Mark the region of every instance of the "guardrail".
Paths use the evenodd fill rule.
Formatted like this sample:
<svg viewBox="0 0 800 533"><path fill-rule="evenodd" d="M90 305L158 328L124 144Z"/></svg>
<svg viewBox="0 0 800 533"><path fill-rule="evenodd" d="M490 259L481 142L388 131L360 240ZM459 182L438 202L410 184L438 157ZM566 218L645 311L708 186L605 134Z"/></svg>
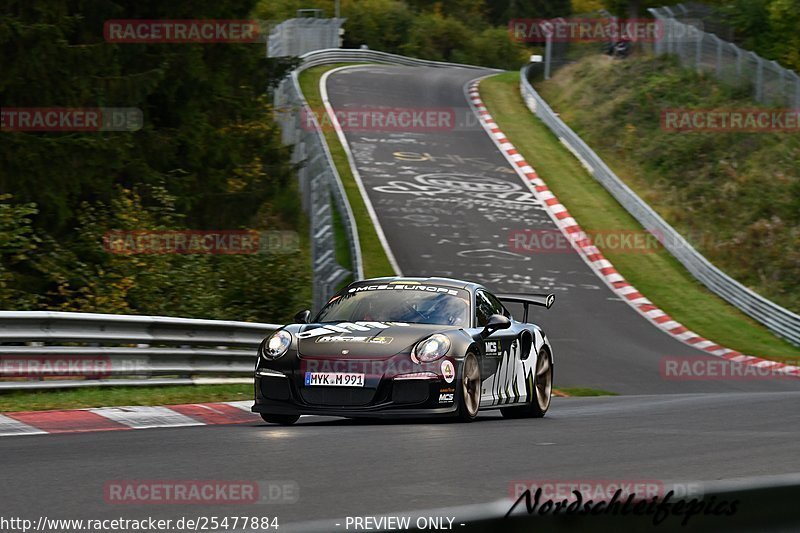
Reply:
<svg viewBox="0 0 800 533"><path fill-rule="evenodd" d="M335 291L337 286L349 276L359 279L363 278L363 268L357 227L338 172L334 164L317 119L304 97L300 88L298 75L306 66L302 65L278 85L274 95L274 105L279 112L277 117L281 125L284 144L293 145L292 161L297 167L297 175L304 210L308 213L310 235L313 282L312 292L313 308L319 309ZM351 261L347 268L337 263L333 208L337 209L341 221L345 229Z"/></svg>
<svg viewBox="0 0 800 533"><path fill-rule="evenodd" d="M0 311L0 390L98 386L215 383L230 381L248 381L254 367L257 347L266 335L281 326L272 324L162 317L36 311L24 312ZM314 66L335 63L383 63L414 66L479 68L467 65L420 60L376 51L327 49L302 55L303 63L275 89L275 108L290 111L278 114L285 144L294 144L293 163L298 164L298 174L304 207L310 215L314 277L314 308L320 308L348 274L360 280L363 276L360 246L355 221L340 178L316 118L300 90L299 73ZM332 208L336 209L345 228L352 261L348 269L336 264ZM45 375L64 377L67 373L71 379L45 379Z"/></svg>
<svg viewBox="0 0 800 533"><path fill-rule="evenodd" d="M647 11L663 25L663 31L654 46L656 54L671 54L677 56L682 65L701 71L710 72L722 81L731 84L744 84L751 87L754 98L761 103L800 108L800 74L782 66L775 61L765 59L751 51L745 50L710 33L686 23L679 19L692 15L692 6L678 5L651 8ZM682 36L693 35L690 40Z"/></svg>
<svg viewBox="0 0 800 533"><path fill-rule="evenodd" d="M62 387L206 383L230 381L230 376L248 376L252 374L258 345L271 332L281 326L270 324L164 317L34 311L27 312L0 311L0 380L0 389L32 389ZM198 375L228 376L215 379L197 379ZM44 379L55 376L60 379Z"/></svg>
<svg viewBox="0 0 800 533"><path fill-rule="evenodd" d="M426 60L366 49L327 49L310 52L301 56L303 63L299 70L325 64L354 62L391 64L405 66L418 66L460 68L501 72L499 69L456 63Z"/></svg>
<svg viewBox="0 0 800 533"><path fill-rule="evenodd" d="M713 292L765 326L778 335L800 346L800 316L761 296L730 277L713 265L618 177L586 143L568 126L557 115L528 82L527 66L522 69L520 91L527 106L559 139L575 156L593 177L604 186L625 209L647 230L657 236L667 250L696 278Z"/></svg>
<svg viewBox="0 0 800 533"><path fill-rule="evenodd" d="M272 28L267 40L267 57L299 56L310 51L340 46L341 38L343 33L342 26L347 19L341 18L317 18L303 17L286 20Z"/></svg>
<svg viewBox="0 0 800 533"><path fill-rule="evenodd" d="M195 376L249 376L253 369L257 346L266 335L280 326L272 324L162 317L33 311L29 312L0 311L0 380L0 389L15 389L123 385L184 384L221 381L226 378L199 379ZM334 50L313 51L302 56L303 64L286 79L276 93L276 101L294 107L294 112L282 116L284 142L295 145L294 161L301 164L300 181L306 207L312 209L312 256L315 272L315 306L319 307L348 271L335 263L331 205L331 198L345 226L353 262L350 273L362 279L363 270L356 226L341 180L313 113L307 113L312 127L301 127L301 110L311 111L299 87L298 74L304 69L323 64L351 62L380 63L415 66L482 68L473 66L422 60L367 50ZM646 229L664 237L665 247L696 277L712 290L783 337L800 345L800 317L754 293L714 267L618 178L582 140L556 116L548 105L531 86L523 69L521 80L521 91L527 105L572 151L587 168ZM89 365L93 369L72 379L42 380L45 374L60 375L55 363L67 366L70 362ZM37 376L20 376L20 365L28 365L27 371L37 370ZM28 377L24 380L7 380L15 377Z"/></svg>
<svg viewBox="0 0 800 533"><path fill-rule="evenodd" d="M333 295L341 282L349 276L358 279L364 278L358 231L341 179L322 132L315 112L311 109L300 88L299 75L303 70L321 65L341 63L380 63L407 66L420 66L493 70L469 65L423 60L370 50L360 49L348 50L337 48L312 51L301 56L302 64L282 81L274 93L274 103L282 130L284 144L293 146L292 162L298 166L298 179L303 200L303 207L309 215L313 279L313 309L319 309ZM344 227L352 263L346 266L338 264L335 257L335 242L332 206L336 210Z"/></svg>

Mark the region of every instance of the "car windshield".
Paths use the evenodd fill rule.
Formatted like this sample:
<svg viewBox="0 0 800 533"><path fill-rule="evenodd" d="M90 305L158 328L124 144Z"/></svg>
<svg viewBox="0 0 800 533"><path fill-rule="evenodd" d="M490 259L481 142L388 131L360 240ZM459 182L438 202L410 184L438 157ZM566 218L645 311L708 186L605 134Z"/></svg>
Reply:
<svg viewBox="0 0 800 533"><path fill-rule="evenodd" d="M318 314L315 322L360 321L387 321L428 324L468 326L469 310L469 293L465 290L444 287L417 285L378 285L355 287L340 295L335 296Z"/></svg>

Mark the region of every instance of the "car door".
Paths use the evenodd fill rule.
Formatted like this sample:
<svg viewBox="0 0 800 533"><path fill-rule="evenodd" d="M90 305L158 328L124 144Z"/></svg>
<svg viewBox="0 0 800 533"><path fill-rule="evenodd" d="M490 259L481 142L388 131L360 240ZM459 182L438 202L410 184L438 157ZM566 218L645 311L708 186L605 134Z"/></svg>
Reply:
<svg viewBox="0 0 800 533"><path fill-rule="evenodd" d="M519 356L514 352L518 349L515 327L496 331L481 341L483 345L483 356L481 362L481 406L488 406L507 403L515 397L514 382L515 360ZM508 312L496 297L487 291L479 288L475 294L475 326L481 328L485 326L490 316L494 314L502 314L509 317Z"/></svg>

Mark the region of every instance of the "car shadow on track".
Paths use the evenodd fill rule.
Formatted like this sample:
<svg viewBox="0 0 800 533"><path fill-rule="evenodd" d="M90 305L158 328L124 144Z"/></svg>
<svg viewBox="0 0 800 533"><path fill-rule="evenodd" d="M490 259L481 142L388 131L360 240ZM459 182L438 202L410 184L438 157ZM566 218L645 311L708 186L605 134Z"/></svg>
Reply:
<svg viewBox="0 0 800 533"><path fill-rule="evenodd" d="M427 417L391 419L362 417L354 418L343 418L312 415L302 417L293 427L300 427L304 426L323 427L328 426L337 427L350 426L354 427L369 426L393 426L416 425L468 425L454 418L425 418ZM499 413L495 414L480 414L471 424L496 422L504 420L511 421L502 417ZM263 427L284 428L289 427L275 424L263 423L252 424L252 427Z"/></svg>

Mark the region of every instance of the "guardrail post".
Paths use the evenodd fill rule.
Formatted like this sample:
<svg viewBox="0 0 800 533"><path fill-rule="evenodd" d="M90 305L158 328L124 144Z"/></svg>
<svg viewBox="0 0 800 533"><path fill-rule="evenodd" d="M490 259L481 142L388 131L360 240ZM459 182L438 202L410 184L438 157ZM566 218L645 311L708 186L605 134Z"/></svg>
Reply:
<svg viewBox="0 0 800 533"><path fill-rule="evenodd" d="M654 46L655 53L658 57L664 53L664 45L667 44L672 37L671 33L672 31L672 27L667 21L660 17L654 12L651 13L656 17L656 21L660 24L662 29L661 38L656 40L655 47Z"/></svg>
<svg viewBox="0 0 800 533"><path fill-rule="evenodd" d="M661 8L667 13L667 22L670 29L670 37L667 43L667 52L671 54L677 53L677 44L675 40L676 27L675 29L676 22L672 11L666 6Z"/></svg>
<svg viewBox="0 0 800 533"><path fill-rule="evenodd" d="M755 94L757 102L763 103L764 99L764 61L757 55L751 52L752 56L756 59L757 64L755 81L756 87Z"/></svg>
<svg viewBox="0 0 800 533"><path fill-rule="evenodd" d="M787 83L787 71L778 65L779 69L781 86L781 92L784 101L780 105L788 105L791 99L791 95L788 90ZM773 62L774 63L777 65L777 63Z"/></svg>
<svg viewBox="0 0 800 533"><path fill-rule="evenodd" d="M550 77L551 64L552 48L552 36L548 33L546 37L545 62L544 79L549 81Z"/></svg>
<svg viewBox="0 0 800 533"><path fill-rule="evenodd" d="M704 40L706 36L706 33L701 31L700 33L700 37L697 41L697 44L695 54L695 69L698 73L701 71L702 55L702 49Z"/></svg>
<svg viewBox="0 0 800 533"><path fill-rule="evenodd" d="M716 35L697 29L698 37L693 54L684 37L690 34L684 30L687 25L679 20L679 16L686 16L692 11L683 4L677 4L670 7L650 8L647 11L658 20L664 19L666 43L656 42L655 54L666 53L677 55L681 63L686 66L693 60L695 70L700 73L703 69L704 39L713 38L716 45L716 55L714 63L714 71L717 78L725 80L724 40ZM736 54L735 65L737 83L750 78L749 74L745 76L744 61L751 56L755 62L755 73L752 81L754 98L760 103L766 103L768 97L764 69L765 60L753 52L744 51L732 43L728 43ZM800 106L797 84L797 73L772 61L781 79L781 94L789 105ZM683 37L676 37L678 28L684 28ZM795 80L795 87L793 91L788 76Z"/></svg>
<svg viewBox="0 0 800 533"><path fill-rule="evenodd" d="M733 49L736 54L736 71L737 81L741 81L742 77L742 70L743 54L740 48L731 42L730 45Z"/></svg>
<svg viewBox="0 0 800 533"><path fill-rule="evenodd" d="M795 82L794 85L795 88L794 93L794 110L800 110L800 77L797 73L793 72L792 73Z"/></svg>
<svg viewBox="0 0 800 533"><path fill-rule="evenodd" d="M765 326L771 331L795 344L800 345L800 316L757 294L723 272L708 261L655 211L621 180L579 136L552 111L526 79L526 66L520 76L520 85L523 99L531 109L529 102L536 101L535 112L556 137L560 138L587 169L591 168L591 174L645 229L663 237L662 243L670 254L674 257L699 281L715 293Z"/></svg>

